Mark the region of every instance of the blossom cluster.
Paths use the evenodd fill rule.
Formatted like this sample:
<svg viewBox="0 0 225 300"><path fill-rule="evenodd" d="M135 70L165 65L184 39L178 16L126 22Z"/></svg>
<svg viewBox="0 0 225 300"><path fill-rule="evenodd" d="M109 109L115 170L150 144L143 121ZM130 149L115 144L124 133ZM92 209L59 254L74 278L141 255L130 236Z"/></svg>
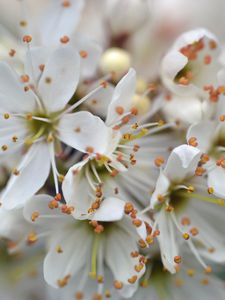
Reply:
<svg viewBox="0 0 225 300"><path fill-rule="evenodd" d="M225 54L221 30L225 3L221 1L163 0L52 0L45 1L25 0L0 0L0 139L0 298L24 300L81 300L126 299L143 300L206 299L225 299L223 275L225 262ZM202 18L206 7L208 18Z"/></svg>

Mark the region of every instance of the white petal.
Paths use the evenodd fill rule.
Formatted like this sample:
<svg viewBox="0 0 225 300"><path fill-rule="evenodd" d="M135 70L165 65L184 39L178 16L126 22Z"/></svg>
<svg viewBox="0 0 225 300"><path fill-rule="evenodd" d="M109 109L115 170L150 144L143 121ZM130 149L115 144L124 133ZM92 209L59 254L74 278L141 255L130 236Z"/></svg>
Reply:
<svg viewBox="0 0 225 300"><path fill-rule="evenodd" d="M116 36L121 34L121 28L123 28L123 32L128 33L132 33L139 29L147 20L150 15L150 9L148 1L130 0L121 1L115 0L117 1L106 1L106 13L107 19L109 23L113 34ZM123 21L126 20L126 22Z"/></svg>
<svg viewBox="0 0 225 300"><path fill-rule="evenodd" d="M164 171L167 177L172 181L176 183L182 182L182 180L189 177L190 176L194 176L196 168L197 168L199 160L200 160L201 153L197 148L190 146L186 145L182 145L180 146L175 148L172 152L169 157Z"/></svg>
<svg viewBox="0 0 225 300"><path fill-rule="evenodd" d="M150 202L151 208L153 208L159 204L158 196L162 196L167 193L170 185L170 181L169 180L163 171L161 171L158 179L156 183L155 190L153 194L152 195Z"/></svg>
<svg viewBox="0 0 225 300"><path fill-rule="evenodd" d="M218 61L219 50L217 38L213 34L206 30L202 28L186 32L179 37L175 42L172 48L164 58L162 64L162 78L166 86L172 91L180 95L196 95L203 96L207 95L204 91L204 86L212 84L213 85L217 85L217 74L221 67ZM189 59L180 52L181 48L191 45L203 39L204 45L202 50L198 52L197 58L193 60ZM179 72L183 70L185 66L190 67L193 76L190 80L189 84L185 85L181 84L175 80ZM208 64L204 64L204 58L206 55L210 55L212 61ZM216 48L211 49L210 44L211 41L213 41L217 44Z"/></svg>
<svg viewBox="0 0 225 300"><path fill-rule="evenodd" d="M189 139L194 137L195 138L197 139L198 146L197 146L200 150L204 152L208 152L209 151L213 141L217 125L217 123L212 121L202 121L202 122L195 124L191 125L187 132L187 141L189 141Z"/></svg>
<svg viewBox="0 0 225 300"><path fill-rule="evenodd" d="M139 262L139 258L132 258L130 253L137 250L137 246L136 241L137 236L129 230L129 224L124 223L125 226L119 226L114 228L114 230L109 231L107 236L105 250L105 259L106 263L113 273L115 279L120 281L124 284L125 288L124 292L128 293L130 289L132 295L135 291L135 285L129 284L127 280L135 275L139 278L142 276L145 271L145 266L138 274L133 267Z"/></svg>
<svg viewBox="0 0 225 300"><path fill-rule="evenodd" d="M224 185L225 179L225 170L221 167L216 166L216 167L211 170L209 168L208 175L208 185L209 187L213 187L215 195L216 195L219 197L225 198L225 183Z"/></svg>
<svg viewBox="0 0 225 300"><path fill-rule="evenodd" d="M1 116L0 123L0 147L4 146L2 145L7 145L7 151L0 151L0 155L5 155L16 151L20 147L22 147L27 136L28 132L27 124L25 120L21 118L12 116L10 116L8 120L4 119L4 116ZM16 143L13 139L13 136L17 138Z"/></svg>
<svg viewBox="0 0 225 300"><path fill-rule="evenodd" d="M88 112L83 111L77 113L69 114L65 114L61 119L58 126L59 138L61 141L82 152L91 152L88 150L92 149L94 153L99 153L104 154L107 150L108 145L110 145L110 141L112 137L112 129L106 126L105 124L99 117L95 116Z"/></svg>
<svg viewBox="0 0 225 300"><path fill-rule="evenodd" d="M102 117L104 119L106 118L108 107L110 102L111 102L114 90L114 86L113 85L109 83L107 86L107 88L102 89L94 93L93 97L90 97L90 99L86 100L82 106L87 110L98 116ZM90 89L87 90L90 92L95 88L96 88L96 84L92 85L91 85Z"/></svg>
<svg viewBox="0 0 225 300"><path fill-rule="evenodd" d="M23 159L17 169L21 171L19 175L12 175L2 195L1 200L3 205L6 209L10 209L19 207L23 206L26 201L32 196L42 187L46 180L50 171L50 157L48 147L49 146L41 143L38 143L31 146L31 147L25 155Z"/></svg>
<svg viewBox="0 0 225 300"><path fill-rule="evenodd" d="M0 235L1 239L2 237L17 241L21 238L28 232L30 228L28 223L24 220L23 215L22 209L17 209L8 211L1 207L0 210L1 227L0 228Z"/></svg>
<svg viewBox="0 0 225 300"><path fill-rule="evenodd" d="M85 35L76 35L74 40L70 42L73 43L75 48L80 52L85 51L87 55L88 56L82 57L81 55L81 77L84 78L88 78L94 75L98 66L99 61L101 54L102 51L99 45L94 41L89 38L84 36Z"/></svg>
<svg viewBox="0 0 225 300"><path fill-rule="evenodd" d="M84 173L85 164L89 161L87 159L76 164L70 168L65 177L63 181L62 188L66 203L70 206L73 206L75 209L73 213L73 216L78 219L83 218L88 218L89 214L88 215L88 210L91 206L93 200L89 195L89 193L93 193L93 191L88 183Z"/></svg>
<svg viewBox="0 0 225 300"><path fill-rule="evenodd" d="M54 287L58 287L57 280L62 280L67 276L80 276L79 272L87 263L87 257L89 257L90 250L92 247L92 234L89 234L86 226L75 226L75 223L73 226L59 229L59 230L51 235L50 248L46 257L44 261L44 277L48 284ZM60 246L63 253L57 253L56 248Z"/></svg>
<svg viewBox="0 0 225 300"><path fill-rule="evenodd" d="M30 77L30 81L33 81L36 85L41 77L42 72L43 72L40 67L41 65L45 65L49 58L51 54L55 51L55 47L33 47L27 51L25 59L25 67L24 65L25 70L25 74L28 74Z"/></svg>
<svg viewBox="0 0 225 300"><path fill-rule="evenodd" d="M175 267L174 257L178 255L177 243L175 239L174 225L173 224L170 216L168 212L167 212L162 209L159 213L160 215L157 219L158 227L160 231L160 235L158 237L161 255L162 260L165 267L169 272L174 273L176 272Z"/></svg>
<svg viewBox="0 0 225 300"><path fill-rule="evenodd" d="M118 107L122 107L124 110L124 112L128 112L131 109L132 105L132 101L131 101L135 91L136 85L136 73L134 69L130 69L128 73L123 77L117 85L114 91L114 94L111 103L109 104L107 117L106 119L106 123L107 125L111 125L114 123L119 121L121 117L116 111L117 106Z"/></svg>
<svg viewBox="0 0 225 300"><path fill-rule="evenodd" d="M76 89L79 80L80 70L80 60L79 56L74 49L68 46L57 48L52 54L47 61L42 75L39 84L38 89L43 101L46 108L49 112L55 112L63 109L73 95Z"/></svg>
<svg viewBox="0 0 225 300"><path fill-rule="evenodd" d="M39 194L41 195L36 195L30 198L25 204L23 211L23 215L25 219L29 222L34 224L35 226L40 225L44 228L51 229L56 229L56 225L60 229L64 224L68 224L74 222L73 218L68 218L68 216L62 213L60 209L50 209L48 205L51 200L53 200L53 197L43 194ZM32 216L34 212L38 212L38 217L33 222L32 217Z"/></svg>
<svg viewBox="0 0 225 300"><path fill-rule="evenodd" d="M40 32L41 34L41 43L47 46L52 45L56 45L60 42L60 38L64 36L71 36L75 29L79 21L80 17L84 4L84 0L71 0L69 7L64 7L61 0L57 0L55 1L51 1L51 5L46 10L45 16L43 18L40 22L41 26Z"/></svg>
<svg viewBox="0 0 225 300"><path fill-rule="evenodd" d="M206 115L211 113L211 107L208 103L207 101L202 102L198 97L188 97L172 95L171 99L169 100L164 100L162 110L165 115L166 121L171 122L178 121L180 125L182 125L185 127L197 122L200 122L202 119L203 112L205 116Z"/></svg>
<svg viewBox="0 0 225 300"><path fill-rule="evenodd" d="M104 199L100 206L100 208L94 213L92 218L93 220L109 222L107 221L117 221L123 218L124 214L124 208L125 202L117 198L111 197Z"/></svg>
<svg viewBox="0 0 225 300"><path fill-rule="evenodd" d="M1 77L0 86L0 99L1 111L5 111L7 113L19 113L23 112L27 113L33 111L35 107L35 100L28 90L28 92L24 91L23 85L20 81L19 76L4 62L0 62L0 79Z"/></svg>

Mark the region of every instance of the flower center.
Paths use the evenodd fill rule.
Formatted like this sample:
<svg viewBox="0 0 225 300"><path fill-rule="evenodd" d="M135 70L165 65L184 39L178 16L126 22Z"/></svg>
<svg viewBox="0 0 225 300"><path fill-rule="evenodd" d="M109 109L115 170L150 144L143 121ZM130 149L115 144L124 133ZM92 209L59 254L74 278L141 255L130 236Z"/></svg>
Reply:
<svg viewBox="0 0 225 300"><path fill-rule="evenodd" d="M32 114L27 115L27 123L28 129L31 135L27 138L26 143L27 144L29 145L33 143L41 138L47 138L45 139L53 138L54 132L56 130L55 127L56 126L58 121L53 120L57 116L54 114L47 115L45 114L37 113L33 116Z"/></svg>

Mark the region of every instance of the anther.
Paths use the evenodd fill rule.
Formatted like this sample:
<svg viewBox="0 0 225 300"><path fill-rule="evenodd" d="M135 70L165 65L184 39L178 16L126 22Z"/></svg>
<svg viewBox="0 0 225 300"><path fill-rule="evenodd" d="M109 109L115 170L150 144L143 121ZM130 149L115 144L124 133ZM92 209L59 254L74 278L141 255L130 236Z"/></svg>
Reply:
<svg viewBox="0 0 225 300"><path fill-rule="evenodd" d="M125 214L129 214L133 211L134 207L132 203L128 202L127 202L124 207L124 210Z"/></svg>
<svg viewBox="0 0 225 300"><path fill-rule="evenodd" d="M6 145L2 145L2 148L1 146L2 151L6 151L8 148L8 146Z"/></svg>
<svg viewBox="0 0 225 300"><path fill-rule="evenodd" d="M199 282L203 285L208 285L209 283L209 282L208 278L205 278L203 279Z"/></svg>
<svg viewBox="0 0 225 300"><path fill-rule="evenodd" d="M188 217L184 217L181 219L181 223L183 226L187 225L186 226L190 225L190 223L191 223L189 218Z"/></svg>
<svg viewBox="0 0 225 300"><path fill-rule="evenodd" d="M111 292L108 290L105 291L105 296L106 298L110 298L111 296Z"/></svg>
<svg viewBox="0 0 225 300"><path fill-rule="evenodd" d="M161 156L159 156L155 158L154 162L157 167L161 167L164 163L165 161L163 157Z"/></svg>
<svg viewBox="0 0 225 300"><path fill-rule="evenodd" d="M84 59L88 57L88 55L87 51L83 50L82 49L79 53L82 59L83 58Z"/></svg>
<svg viewBox="0 0 225 300"><path fill-rule="evenodd" d="M82 292L77 292L75 295L75 299L77 300L81 300L85 297L84 296Z"/></svg>
<svg viewBox="0 0 225 300"><path fill-rule="evenodd" d="M30 35L27 35L23 36L23 42L28 43L30 43L32 41L32 37Z"/></svg>
<svg viewBox="0 0 225 300"><path fill-rule="evenodd" d="M71 6L71 2L68 0L66 0L62 2L62 6L66 8L70 7Z"/></svg>
<svg viewBox="0 0 225 300"><path fill-rule="evenodd" d="M202 176L205 172L206 171L202 166L201 168L200 166L196 168L195 173L196 176Z"/></svg>
<svg viewBox="0 0 225 300"><path fill-rule="evenodd" d="M146 242L142 239L141 238L138 242L139 246L144 249L145 248L147 247Z"/></svg>
<svg viewBox="0 0 225 300"><path fill-rule="evenodd" d="M12 173L13 175L18 176L20 173L21 172L17 169L15 167L12 171Z"/></svg>
<svg viewBox="0 0 225 300"><path fill-rule="evenodd" d="M38 239L36 233L34 232L32 232L28 234L27 239L27 243L28 245L32 245L37 242Z"/></svg>
<svg viewBox="0 0 225 300"><path fill-rule="evenodd" d="M60 42L63 44L65 44L69 42L70 40L71 39L67 36L64 36L60 38Z"/></svg>
<svg viewBox="0 0 225 300"><path fill-rule="evenodd" d="M95 232L95 233L99 234L103 232L104 231L104 227L101 225L97 225L94 230Z"/></svg>
<svg viewBox="0 0 225 300"><path fill-rule="evenodd" d="M190 237L188 233L183 233L183 235L182 235L185 240L189 240Z"/></svg>
<svg viewBox="0 0 225 300"><path fill-rule="evenodd" d="M139 256L139 255L138 251L134 251L130 253L131 257L135 258Z"/></svg>
<svg viewBox="0 0 225 300"><path fill-rule="evenodd" d="M40 64L39 67L39 69L42 73L44 71L45 65L44 64Z"/></svg>
<svg viewBox="0 0 225 300"><path fill-rule="evenodd" d="M38 211L36 211L32 213L31 218L32 222L35 222L36 220L39 216L40 215Z"/></svg>
<svg viewBox="0 0 225 300"><path fill-rule="evenodd" d="M145 240L146 240L147 244L150 245L154 243L154 239L152 235L148 235Z"/></svg>
<svg viewBox="0 0 225 300"><path fill-rule="evenodd" d="M214 40L210 40L209 42L209 46L211 50L213 50L217 48L217 44Z"/></svg>
<svg viewBox="0 0 225 300"><path fill-rule="evenodd" d="M52 200L48 203L48 207L51 209L55 209L58 208L59 205L57 200L54 199Z"/></svg>
<svg viewBox="0 0 225 300"><path fill-rule="evenodd" d="M124 112L124 108L121 106L117 106L115 109L115 110L118 115L122 115Z"/></svg>
<svg viewBox="0 0 225 300"><path fill-rule="evenodd" d="M21 76L20 79L21 77L21 82L25 83L29 82L30 79L28 75L24 74L26 75L21 75Z"/></svg>
<svg viewBox="0 0 225 300"><path fill-rule="evenodd" d="M194 227L190 229L190 234L191 232L192 236L197 236L199 234L199 230L195 227Z"/></svg>
<svg viewBox="0 0 225 300"><path fill-rule="evenodd" d="M205 65L209 65L212 61L212 57L210 55L206 55L204 58L204 63Z"/></svg>
<svg viewBox="0 0 225 300"><path fill-rule="evenodd" d="M27 21L23 20L22 19L19 23L20 26L22 27L26 27L27 25Z"/></svg>
<svg viewBox="0 0 225 300"><path fill-rule="evenodd" d="M123 283L121 281L115 280L114 283L114 287L117 289L122 289L123 287Z"/></svg>
<svg viewBox="0 0 225 300"><path fill-rule="evenodd" d="M85 150L86 152L90 154L94 153L94 148L90 146L87 146Z"/></svg>
<svg viewBox="0 0 225 300"><path fill-rule="evenodd" d="M130 284L134 284L137 280L137 276L136 275L132 276L132 277L128 279L128 281Z"/></svg>
<svg viewBox="0 0 225 300"><path fill-rule="evenodd" d="M188 144L194 147L197 147L198 145L197 138L195 137L191 137L190 139L189 137Z"/></svg>
<svg viewBox="0 0 225 300"><path fill-rule="evenodd" d="M6 118L6 120L10 118L10 115L7 113L6 112L3 116L5 120Z"/></svg>
<svg viewBox="0 0 225 300"><path fill-rule="evenodd" d="M195 270L193 269L188 269L186 272L188 276L193 277L195 274Z"/></svg>
<svg viewBox="0 0 225 300"><path fill-rule="evenodd" d="M205 269L205 273L208 274L208 273L212 273L212 267L211 266L207 266Z"/></svg>
<svg viewBox="0 0 225 300"><path fill-rule="evenodd" d="M61 193L57 193L55 197L53 198L57 201L61 201L62 200L62 196Z"/></svg>
<svg viewBox="0 0 225 300"><path fill-rule="evenodd" d="M133 225L135 225L136 227L140 227L142 225L142 221L139 219L135 219L132 221Z"/></svg>
<svg viewBox="0 0 225 300"><path fill-rule="evenodd" d="M209 157L207 154L202 154L201 157L201 161L200 159L201 164L204 164L208 162L210 158Z"/></svg>
<svg viewBox="0 0 225 300"><path fill-rule="evenodd" d="M68 282L71 277L71 275L67 275L62 279L57 280L57 285L61 288L65 287L68 283Z"/></svg>
<svg viewBox="0 0 225 300"><path fill-rule="evenodd" d="M50 77L46 77L45 79L45 83L48 84L50 84L52 82L52 78Z"/></svg>
<svg viewBox="0 0 225 300"><path fill-rule="evenodd" d="M189 79L183 76L180 78L179 78L178 82L179 84L187 86L190 82L189 83Z"/></svg>
<svg viewBox="0 0 225 300"><path fill-rule="evenodd" d="M174 262L178 264L180 264L182 260L181 257L182 256L175 256L174 258Z"/></svg>
<svg viewBox="0 0 225 300"><path fill-rule="evenodd" d="M225 115L220 115L219 119L220 119L221 122L224 122L225 120Z"/></svg>
<svg viewBox="0 0 225 300"><path fill-rule="evenodd" d="M103 283L104 281L104 277L102 275L98 275L97 278L97 282L99 283Z"/></svg>
<svg viewBox="0 0 225 300"><path fill-rule="evenodd" d="M8 53L10 57L14 57L16 53L16 50L12 49L10 49L9 53Z"/></svg>
<svg viewBox="0 0 225 300"><path fill-rule="evenodd" d="M145 266L142 264L137 264L139 265L135 265L134 270L135 268L135 271L139 273L143 268Z"/></svg>
<svg viewBox="0 0 225 300"><path fill-rule="evenodd" d="M56 248L56 252L60 254L64 252L63 251L61 247L61 246L58 245Z"/></svg>

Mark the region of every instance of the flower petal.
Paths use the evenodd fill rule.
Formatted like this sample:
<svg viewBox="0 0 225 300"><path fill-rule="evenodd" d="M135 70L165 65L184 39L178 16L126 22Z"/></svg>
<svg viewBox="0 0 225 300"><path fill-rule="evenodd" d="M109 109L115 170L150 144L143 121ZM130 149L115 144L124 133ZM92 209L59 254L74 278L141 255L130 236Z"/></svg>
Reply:
<svg viewBox="0 0 225 300"><path fill-rule="evenodd" d="M170 185L170 181L169 180L163 171L161 171L158 179L156 183L155 190L153 194L152 195L150 202L151 208L153 208L159 204L159 198L160 196L164 196L168 191Z"/></svg>
<svg viewBox="0 0 225 300"><path fill-rule="evenodd" d="M216 166L216 167L211 170L209 168L208 175L208 186L213 188L214 190L215 195L216 195L219 197L225 198L225 183L224 185L225 179L225 170L221 167Z"/></svg>
<svg viewBox="0 0 225 300"><path fill-rule="evenodd" d="M35 98L31 95L29 91L25 92L23 85L20 81L19 76L12 70L8 64L4 62L0 62L0 79L1 77L0 86L0 101L1 111L8 113L21 113L26 112L24 113L32 112L35 107Z"/></svg>
<svg viewBox="0 0 225 300"><path fill-rule="evenodd" d="M51 5L47 8L44 17L40 21L41 27L40 31L41 35L41 44L48 46L51 45L56 45L60 42L60 38L64 36L71 36L77 25L79 21L80 17L84 4L84 0L70 0L69 6L64 6L61 0L57 0L55 1L51 1Z"/></svg>
<svg viewBox="0 0 225 300"><path fill-rule="evenodd" d="M216 132L217 123L212 121L210 121L206 120L208 121L203 121L199 123L190 126L187 132L187 140L189 143L189 139L194 138L196 138L196 143L197 141L198 145L197 147L202 151L205 152L209 151L212 144L214 138L215 130Z"/></svg>
<svg viewBox="0 0 225 300"><path fill-rule="evenodd" d="M62 188L66 203L70 206L73 206L75 209L73 213L73 216L78 219L82 218L88 218L88 209L91 207L92 199L89 195L89 193L93 192L93 191L88 183L84 173L84 169L83 168L88 161L87 159L76 164L70 168L65 177L63 181Z"/></svg>
<svg viewBox="0 0 225 300"><path fill-rule="evenodd" d="M105 259L106 263L113 273L115 279L121 281L124 286L124 292L122 288L122 293L125 294L129 293L131 297L138 286L128 283L128 279L133 276L137 276L137 279L141 277L145 271L145 265L139 273L135 271L134 266L139 263L139 259L131 257L130 253L137 250L136 237L137 239L136 233L131 231L129 228L130 224L126 224L125 219L113 230L109 231L107 237L105 249Z"/></svg>
<svg viewBox="0 0 225 300"><path fill-rule="evenodd" d="M66 276L69 280L73 276L80 276L79 272L87 263L87 258L92 247L92 234L88 234L87 226L72 226L67 228L62 228L52 234L51 237L50 247L47 255L44 261L44 277L48 284L54 287L60 287L60 281L65 280ZM62 251L60 253L55 250L60 247Z"/></svg>
<svg viewBox="0 0 225 300"><path fill-rule="evenodd" d="M99 61L101 54L102 51L99 45L94 41L87 37L83 35L76 35L74 39L71 40L71 42L81 55L81 77L84 78L89 78L94 75L98 66Z"/></svg>
<svg viewBox="0 0 225 300"><path fill-rule="evenodd" d="M100 206L100 207L93 215L92 219L95 220L104 222L113 221L117 221L123 218L124 214L124 208L125 202L117 198L111 197L104 199Z"/></svg>
<svg viewBox="0 0 225 300"><path fill-rule="evenodd" d="M31 147L25 155L18 167L19 175L12 175L1 197L2 204L6 209L10 209L17 208L23 206L26 201L32 196L42 187L46 180L50 171L50 157L48 147L48 145L42 143L38 143L31 146Z"/></svg>
<svg viewBox="0 0 225 300"><path fill-rule="evenodd" d="M135 92L136 84L136 73L134 69L130 69L128 73L123 77L117 85L114 91L113 97L111 103L109 104L107 117L106 119L106 123L107 125L111 125L117 122L121 119L121 115L117 113L117 108L120 107L124 110L124 113L128 112L131 108L132 104L132 98Z"/></svg>
<svg viewBox="0 0 225 300"><path fill-rule="evenodd" d="M71 114L65 114L61 119L58 126L59 138L61 141L82 152L90 152L103 154L106 153L107 149L113 134L112 129L106 126L105 124L99 117L95 116L88 112L83 111Z"/></svg>
<svg viewBox="0 0 225 300"><path fill-rule="evenodd" d="M80 60L79 56L73 48L68 46L57 48L50 56L45 65L43 73L39 82L38 89L43 101L46 108L49 112L55 112L63 109L73 95L76 89L79 80L80 70Z"/></svg>
<svg viewBox="0 0 225 300"><path fill-rule="evenodd" d="M170 155L167 162L164 172L167 177L172 181L176 183L177 182L182 182L182 180L190 176L194 176L201 154L200 150L194 147L186 145L182 145L180 146L175 148Z"/></svg>
<svg viewBox="0 0 225 300"><path fill-rule="evenodd" d="M167 212L162 209L159 213L160 214L157 218L158 227L160 231L160 236L159 234L158 239L161 255L162 260L165 267L169 272L174 273L176 272L175 266L174 257L178 255L178 252L177 243L175 239L174 226L168 212Z"/></svg>

